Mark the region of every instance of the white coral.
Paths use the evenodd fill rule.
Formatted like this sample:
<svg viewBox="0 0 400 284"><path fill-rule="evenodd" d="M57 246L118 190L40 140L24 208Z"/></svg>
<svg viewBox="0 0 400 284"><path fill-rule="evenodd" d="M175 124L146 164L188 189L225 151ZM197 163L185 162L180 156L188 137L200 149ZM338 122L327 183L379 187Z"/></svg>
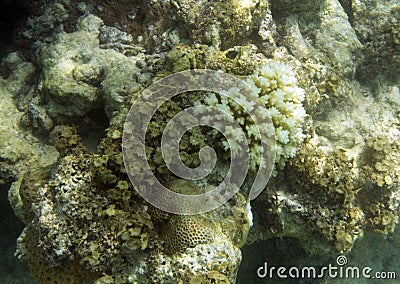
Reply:
<svg viewBox="0 0 400 284"><path fill-rule="evenodd" d="M263 109L257 109L255 113L259 116L264 118L269 114L273 123L275 135L276 143L275 163L278 169L282 169L285 165L287 159L295 156L298 144L302 142L304 138L302 127L306 113L301 102L304 100L304 90L297 86L297 80L293 71L289 66L273 61L268 61L259 68L244 81L255 91L264 107ZM204 100L205 104L216 107L235 117L235 119L244 129L249 144L250 154L250 169L256 169L262 154L258 140L259 135L257 127L269 127L266 125L256 125L244 111L246 108L253 110L255 105L254 97L248 97L240 93L238 89L233 88L224 92L223 96L219 97L214 94L208 94ZM230 147L237 148L232 145L222 142L225 151ZM275 169L273 174L277 174Z"/></svg>
<svg viewBox="0 0 400 284"><path fill-rule="evenodd" d="M296 156L297 145L303 141L304 137L302 130L302 126L306 113L301 102L304 100L304 90L297 86L297 80L293 71L289 66L273 61L269 61L264 64L252 75L245 81L256 90L269 112L275 128L275 135L277 143L276 160L276 164L279 168L283 168L287 159Z"/></svg>

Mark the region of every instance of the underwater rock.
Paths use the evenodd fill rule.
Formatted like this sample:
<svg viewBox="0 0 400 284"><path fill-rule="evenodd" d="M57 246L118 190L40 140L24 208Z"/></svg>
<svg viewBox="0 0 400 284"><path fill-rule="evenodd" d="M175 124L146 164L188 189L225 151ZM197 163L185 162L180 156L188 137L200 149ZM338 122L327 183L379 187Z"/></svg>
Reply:
<svg viewBox="0 0 400 284"><path fill-rule="evenodd" d="M253 30L257 29L268 10L269 5L267 1L263 0L251 1L240 1L236 0L230 1L193 1L182 0L178 1L171 1L174 11L176 8L176 14L183 23L185 29L194 43L208 44L223 50L238 45L246 45L250 38Z"/></svg>
<svg viewBox="0 0 400 284"><path fill-rule="evenodd" d="M395 0L385 1L384 3L375 0L363 1L351 1L351 6L349 12L352 25L359 39L363 44L362 52L358 68L359 78L364 82L368 82L376 76L384 76L393 84L398 84L400 79L398 73L392 70L399 70L400 66L400 12L399 3Z"/></svg>
<svg viewBox="0 0 400 284"><path fill-rule="evenodd" d="M284 24L283 29L285 35L283 40L288 48L297 58L314 57L315 55L326 64L330 65L334 69L336 74L343 76L353 76L356 70L356 66L354 60L362 46L358 39L356 34L351 25L346 14L339 1L335 0L296 2L298 1L278 1L273 1L272 8L273 15L277 15Z"/></svg>
<svg viewBox="0 0 400 284"><path fill-rule="evenodd" d="M39 90L47 112L57 123L66 122L71 118L84 116L90 111L104 104L105 111L109 115L119 109L119 105L125 101L129 100L128 94L140 90L141 86L135 79L133 75L141 72L135 63L139 60L145 60L141 49L137 49L136 56L126 56L112 48L122 47L121 52L134 49L135 46L118 44L113 37L105 36L107 28L103 27L100 33L103 22L97 17L90 15L79 20L77 24L77 31L70 33L60 31L52 42L42 44L38 58L39 63L42 67L42 77L39 84ZM99 43L99 34L102 34L103 44ZM106 43L107 38L114 42Z"/></svg>
<svg viewBox="0 0 400 284"><path fill-rule="evenodd" d="M333 64L333 66L338 73L344 76L353 76L355 72L356 68L354 61L355 53L361 48L361 44L349 22L348 18L339 1L335 0L328 0L323 4L325 8L321 12L319 28L315 31L315 47L328 57Z"/></svg>
<svg viewBox="0 0 400 284"><path fill-rule="evenodd" d="M33 78L37 68L31 63L25 61L19 53L9 53L2 61L2 73L0 77L0 102L1 106L0 111L0 117L1 121L0 126L0 183L8 183L18 179L25 170L32 164L36 164L44 167L57 161L58 154L55 148L43 143L21 126L21 121L25 113L17 108L16 101L23 101L25 97L29 95L34 85Z"/></svg>
<svg viewBox="0 0 400 284"><path fill-rule="evenodd" d="M37 43L45 41L47 37L51 36L52 34L61 30L63 22L67 21L68 17L68 13L63 5L57 1L53 1L56 3L48 3L42 14L36 17L30 17L27 22L27 29L23 33L24 37L33 40Z"/></svg>

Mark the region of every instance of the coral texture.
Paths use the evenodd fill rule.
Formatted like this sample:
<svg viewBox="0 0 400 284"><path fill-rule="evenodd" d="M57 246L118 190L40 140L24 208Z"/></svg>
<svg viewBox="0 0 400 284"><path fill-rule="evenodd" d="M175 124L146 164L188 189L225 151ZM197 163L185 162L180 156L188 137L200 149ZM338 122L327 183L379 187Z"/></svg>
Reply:
<svg viewBox="0 0 400 284"><path fill-rule="evenodd" d="M14 51L3 58L0 68L0 183L12 183L8 193L10 204L26 226L18 241L17 256L26 262L37 282L45 283L235 283L242 257L241 250L247 242L283 240L295 240L302 249L320 261L339 253L349 253L385 238L387 244L398 248L399 194L400 121L399 62L399 1L295 0L221 1L190 0L136 1L42 1L20 34L26 54ZM274 175L260 196L250 204L247 194L249 179L228 202L213 211L193 216L180 216L158 210L140 197L128 178L121 147L125 119L131 106L146 87L172 73L195 68L219 70L239 77L254 89L254 96L247 97L233 89L225 90L228 97L197 91L175 97L162 105L154 115L147 129L146 153L150 166L162 184L179 193L197 194L208 190L219 183L229 165L228 145L224 139L209 128L193 127L180 140L180 155L186 166L195 168L200 164L199 151L203 146L213 146L220 158L210 176L202 180L190 181L180 179L169 171L161 153L160 140L167 123L177 113L199 103L224 109L242 126L252 155L250 176L256 168L261 151L257 143L254 123L233 100L238 99L242 105L251 107L255 99L261 100L265 109L257 114L271 116L276 142L276 159ZM140 176L144 171L139 167L132 169ZM141 111L147 112L149 106L142 106ZM398 259L394 248L391 257Z"/></svg>

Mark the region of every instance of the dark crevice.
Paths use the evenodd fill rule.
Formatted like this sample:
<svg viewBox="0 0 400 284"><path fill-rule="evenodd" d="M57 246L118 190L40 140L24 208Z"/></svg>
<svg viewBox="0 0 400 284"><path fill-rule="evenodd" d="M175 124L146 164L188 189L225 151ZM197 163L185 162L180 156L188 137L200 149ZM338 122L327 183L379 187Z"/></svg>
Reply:
<svg viewBox="0 0 400 284"><path fill-rule="evenodd" d="M0 3L0 57L2 57L6 54L10 52L18 49L19 50L27 49L27 47L23 48L24 46L19 43L21 39L18 33L23 28L25 23L29 16L31 16L33 12L33 6L36 5L36 1L32 1L15 0L2 0Z"/></svg>
<svg viewBox="0 0 400 284"><path fill-rule="evenodd" d="M0 184L0 214L1 218L0 223L0 249L1 253L0 258L0 283L34 283L34 279L29 275L27 265L19 261L14 255L16 248L16 241L24 227L23 223L15 214L8 201L8 191L11 184ZM9 282L11 278L15 281Z"/></svg>
<svg viewBox="0 0 400 284"><path fill-rule="evenodd" d="M300 241L291 237L283 237L281 238L273 238L262 241L258 241L250 245L247 245L242 248L242 259L237 278L237 284L256 283L283 283L282 279L277 278L276 270L273 274L275 277L271 278L267 277L263 278L258 277L257 273L258 267L267 265L267 268L283 266L284 267L291 267L302 261L306 260L304 263L309 259L308 265L313 265L317 267L322 264L317 261L312 259L301 246ZM299 279L293 279L287 278L284 282L287 283L320 283L320 280L316 279L305 279L308 281L299 282Z"/></svg>
<svg viewBox="0 0 400 284"><path fill-rule="evenodd" d="M82 118L81 118L77 124L76 123L78 132L82 138L83 143L90 152L97 152L97 147L102 139L106 133L106 129L109 125L109 119L106 115L102 107L91 111L86 115Z"/></svg>
<svg viewBox="0 0 400 284"><path fill-rule="evenodd" d="M22 222L15 215L8 201L8 189L10 186L10 184L4 185L2 184L0 187L0 216L2 216L0 223L0 251L4 251L6 249L11 246L15 246L16 239L22 230L24 226Z"/></svg>
<svg viewBox="0 0 400 284"><path fill-rule="evenodd" d="M19 24L25 20L29 14L29 9L25 6L23 1L4 1L4 0L0 2L0 40L1 44L8 44L12 40L13 34L16 30Z"/></svg>
<svg viewBox="0 0 400 284"><path fill-rule="evenodd" d="M353 25L354 16L352 6L352 0L339 0L340 3L347 15L349 20L350 24Z"/></svg>

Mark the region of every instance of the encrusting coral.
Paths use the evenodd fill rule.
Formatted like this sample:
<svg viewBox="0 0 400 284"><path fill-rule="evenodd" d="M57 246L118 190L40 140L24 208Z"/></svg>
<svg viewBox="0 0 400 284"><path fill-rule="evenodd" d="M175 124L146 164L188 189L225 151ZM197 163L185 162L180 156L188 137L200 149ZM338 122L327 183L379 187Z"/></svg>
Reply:
<svg viewBox="0 0 400 284"><path fill-rule="evenodd" d="M76 265L86 273L92 275L100 275L105 272L116 270L109 264L120 261L118 271L124 271L125 258L139 257L140 253L131 254L137 250L142 251L152 246L153 225L145 205L134 201L134 197L128 192L128 197L122 193L116 197L108 193L113 190L93 187L93 175L91 171L94 162L92 155L84 153L84 147L74 147L73 153L65 152L65 156L61 158L57 166L46 173L38 176L39 172L33 170L25 174L18 191L25 213L24 217L29 233L21 236L19 240L19 256L31 263L35 254L31 249L26 252L25 247L33 247L45 253L41 261L49 269L60 270L60 265L72 266ZM55 135L59 134L57 141L63 140L66 133L71 133L71 137L77 134L70 130L62 131L58 129ZM30 268L34 275L41 275L43 267L31 264ZM114 185L120 191L127 190L122 181ZM49 276L49 280L42 283L53 283L54 279ZM72 145L77 140L69 140ZM100 242L98 232L102 232ZM48 175L45 183L44 175ZM32 234L38 237L31 238Z"/></svg>
<svg viewBox="0 0 400 284"><path fill-rule="evenodd" d="M241 257L239 248L244 244L251 222L248 201L239 193L226 205L208 214L201 216L182 216L164 213L161 219L150 208L148 204L135 193L125 173L120 145L124 111L114 116L106 135L100 144L98 154L87 153L76 130L69 126L62 125L56 126L50 136L61 156L57 164L49 168L32 170L24 174L21 181L14 184L11 195L17 197L20 216L27 225L26 229L29 234L22 234L18 242L18 254L20 258L27 261L33 274L44 283L54 283L54 281L70 281L71 277L63 277L72 269L82 269L89 280L100 284L107 280L122 284L127 281L172 283L176 277L190 281L194 272L200 277L206 277L212 270L234 283ZM172 181L169 186L179 188L185 192L184 187L197 192L196 186L186 182ZM38 253L33 248L47 253L40 260L40 264L45 264L45 270L34 260ZM185 270L187 259L191 259L192 270ZM160 267L164 267L164 273L160 274ZM101 240L96 232L101 232ZM219 268L215 268L215 263L219 263ZM49 277L43 280L45 273ZM37 234L35 238L28 237Z"/></svg>
<svg viewBox="0 0 400 284"><path fill-rule="evenodd" d="M375 231L386 235L391 234L395 231L396 225L399 221L399 209L400 195L398 192L398 185L400 182L400 158L400 144L396 138L399 134L396 129L389 129L387 132L393 135L385 135L381 134L367 140L364 156L364 165L363 169L369 178L371 183L376 185L380 190L364 192L362 198L366 204L365 209L367 219L370 227Z"/></svg>

